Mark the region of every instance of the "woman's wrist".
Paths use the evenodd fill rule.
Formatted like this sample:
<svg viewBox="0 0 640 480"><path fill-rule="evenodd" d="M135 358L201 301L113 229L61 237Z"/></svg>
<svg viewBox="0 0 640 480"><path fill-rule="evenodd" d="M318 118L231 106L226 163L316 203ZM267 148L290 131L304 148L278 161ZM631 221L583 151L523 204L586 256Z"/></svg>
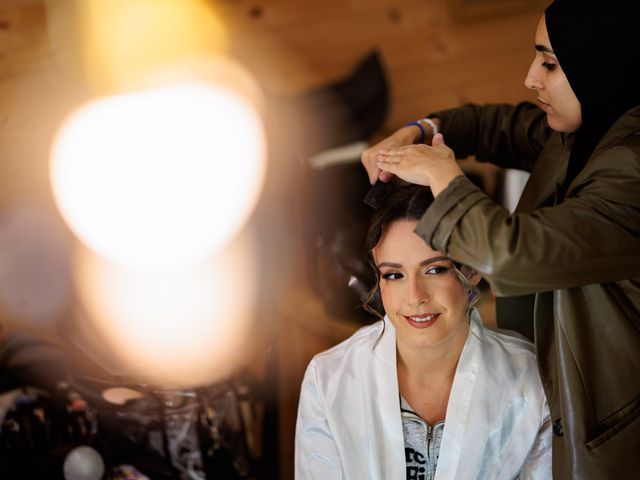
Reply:
<svg viewBox="0 0 640 480"><path fill-rule="evenodd" d="M424 127L419 126L417 122L412 122L403 126L397 133L401 135L402 141L400 142L404 145L407 145L420 143L423 133Z"/></svg>
<svg viewBox="0 0 640 480"><path fill-rule="evenodd" d="M437 169L437 175L430 175L429 186L435 199L442 191L446 189L449 184L456 178L465 174L456 163L455 167L442 171L442 169Z"/></svg>
<svg viewBox="0 0 640 480"><path fill-rule="evenodd" d="M434 136L439 133L440 121L437 117L430 118L429 116L424 118L404 124L403 128L411 128L413 133L411 137L411 143L416 144L422 144L431 145Z"/></svg>

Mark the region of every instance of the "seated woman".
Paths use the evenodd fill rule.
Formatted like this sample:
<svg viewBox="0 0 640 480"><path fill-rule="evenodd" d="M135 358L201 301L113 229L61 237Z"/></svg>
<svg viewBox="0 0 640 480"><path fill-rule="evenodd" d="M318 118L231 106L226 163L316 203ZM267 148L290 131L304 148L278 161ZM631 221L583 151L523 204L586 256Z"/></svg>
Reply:
<svg viewBox="0 0 640 480"><path fill-rule="evenodd" d="M428 188L412 185L395 189L374 216L367 240L367 247L376 271L385 315L379 322L362 328L344 342L314 357L308 367L302 384L296 429L295 470L297 479L447 479L551 479L551 420L537 368L532 345L521 337L484 328L476 310L478 273L464 266L456 265L441 253L433 250L414 232L417 223L433 199Z"/></svg>

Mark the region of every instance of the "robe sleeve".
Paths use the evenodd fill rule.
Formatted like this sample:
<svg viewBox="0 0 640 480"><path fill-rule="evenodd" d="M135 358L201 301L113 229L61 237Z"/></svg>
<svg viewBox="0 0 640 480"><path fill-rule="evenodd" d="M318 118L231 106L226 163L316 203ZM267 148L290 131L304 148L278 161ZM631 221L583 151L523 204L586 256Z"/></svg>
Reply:
<svg viewBox="0 0 640 480"><path fill-rule="evenodd" d="M329 424L326 413L326 407L322 392L319 386L316 363L312 360L307 369L302 383L296 424L295 445L295 480L317 479L321 480L342 479L342 465L340 455Z"/></svg>
<svg viewBox="0 0 640 480"><path fill-rule="evenodd" d="M542 405L541 420L542 418L541 426L533 447L518 477L519 480L547 480L551 478L552 474L552 423L547 402L545 400Z"/></svg>

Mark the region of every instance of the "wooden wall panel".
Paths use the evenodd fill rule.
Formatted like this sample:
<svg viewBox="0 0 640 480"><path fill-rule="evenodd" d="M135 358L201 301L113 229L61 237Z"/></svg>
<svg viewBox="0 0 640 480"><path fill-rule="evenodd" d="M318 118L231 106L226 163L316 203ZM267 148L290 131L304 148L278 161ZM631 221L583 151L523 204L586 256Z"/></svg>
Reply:
<svg viewBox="0 0 640 480"><path fill-rule="evenodd" d="M391 129L423 113L468 101L484 102L513 101L534 98L523 86L524 77L533 55L533 36L540 13L525 8L521 14L460 20L450 2L443 0L354 0L343 2L331 0L306 4L284 0L269 2L239 1L211 2L228 24L233 52L256 73L267 92L280 95L293 94L338 78L346 73L370 48L381 50L391 85L393 101L387 125Z"/></svg>
<svg viewBox="0 0 640 480"><path fill-rule="evenodd" d="M42 156L43 138L41 134L42 123L38 121L38 103L34 103L35 93L42 90L36 84L48 59L48 50L46 12L43 2L28 1L8 1L0 6L0 182L0 207L19 196L28 196L43 185L43 179L47 174L38 175L37 168L33 168L33 160ZM32 189L34 183L39 186Z"/></svg>
<svg viewBox="0 0 640 480"><path fill-rule="evenodd" d="M374 47L380 50L390 83L392 102L385 129L389 130L431 111L468 102L512 102L535 97L523 87L524 75L533 56L533 36L540 13L514 4L509 15L493 15L489 9L479 18L469 18L457 10L466 0L207 0L228 27L231 52L255 74L267 94L279 96L293 95L345 76L359 60ZM46 160L48 141L66 103L61 98L55 110L50 108L51 97L57 94L60 77L55 71L76 46L65 44L69 37L62 4L69 0L3 0L0 4L0 211L12 202L46 190ZM323 315L316 302L304 300L306 293L283 303L282 337L283 383L280 429L281 479L292 478L293 433L299 383L307 361L315 353L349 334L350 325L340 329L334 321ZM309 328L304 322L318 322L325 327ZM41 112L42 105L49 105L49 111ZM297 245L294 239L287 244Z"/></svg>
<svg viewBox="0 0 640 480"><path fill-rule="evenodd" d="M48 50L46 12L44 4L38 1L20 1L10 0L0 6L0 81L5 78L27 72L40 67L47 56Z"/></svg>
<svg viewBox="0 0 640 480"><path fill-rule="evenodd" d="M232 51L256 74L267 94L292 95L339 78L349 72L361 57L373 48L380 49L391 88L392 104L385 127L387 131L431 111L470 102L513 102L534 98L522 84L533 55L533 36L540 13L526 9L508 16L485 15L480 19L460 19L448 0L333 0L303 3L292 0L256 1L229 1L212 2L228 25ZM347 331L332 335L339 320L322 313L322 306L297 290L284 303L280 345L282 358L280 392L280 462L282 479L293 478L293 440L295 429L295 413L300 383L306 362L315 354L348 335ZM355 328L343 319L346 328Z"/></svg>
<svg viewBox="0 0 640 480"><path fill-rule="evenodd" d="M0 4L0 216L3 212L3 207L26 201L44 204L53 209L48 180L47 162L51 139L62 118L79 100L71 98L78 93L69 88L70 82L65 68L59 60L60 48L52 39L51 31L55 29L51 21L51 14L55 7L69 1L65 0L3 0Z"/></svg>

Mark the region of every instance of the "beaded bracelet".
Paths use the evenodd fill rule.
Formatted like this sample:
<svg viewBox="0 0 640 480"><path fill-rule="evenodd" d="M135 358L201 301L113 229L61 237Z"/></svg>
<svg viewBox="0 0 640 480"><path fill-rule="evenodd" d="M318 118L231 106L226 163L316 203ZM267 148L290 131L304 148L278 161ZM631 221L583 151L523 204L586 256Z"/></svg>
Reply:
<svg viewBox="0 0 640 480"><path fill-rule="evenodd" d="M436 124L431 118L426 117L420 120L425 122L431 127L433 134L433 136L437 135L439 132L439 130Z"/></svg>
<svg viewBox="0 0 640 480"><path fill-rule="evenodd" d="M424 125L420 122L425 122L431 127L433 135L434 136L440 132L435 122L430 118L425 117L417 121L409 122L403 126L418 126L421 132L420 144L424 144L426 140L426 131Z"/></svg>

